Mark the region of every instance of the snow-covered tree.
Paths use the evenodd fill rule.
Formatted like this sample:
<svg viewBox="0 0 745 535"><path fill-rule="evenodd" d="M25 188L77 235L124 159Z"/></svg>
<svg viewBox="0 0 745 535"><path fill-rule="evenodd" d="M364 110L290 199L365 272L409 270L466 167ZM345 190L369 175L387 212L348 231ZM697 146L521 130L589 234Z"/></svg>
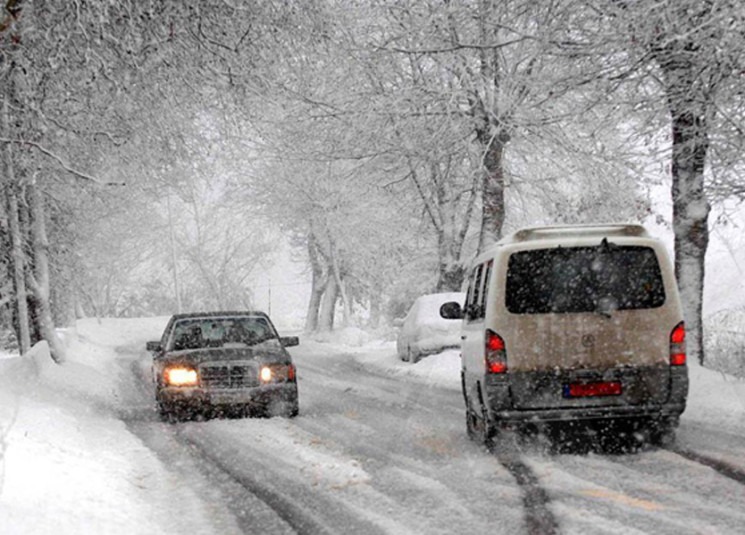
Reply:
<svg viewBox="0 0 745 535"><path fill-rule="evenodd" d="M638 101L651 116L658 110L666 111L670 133L670 173L672 181L673 227L675 238L675 268L681 292L689 337L687 343L690 354L701 362L705 360L702 341L702 314L705 258L709 240L709 216L712 198L741 193L742 175L737 163L741 158L743 136L740 110L743 104L742 83L743 61L745 12L738 0L637 0L629 2L602 2L598 4L606 15L616 36L605 41L616 48L615 53L605 45L605 58L624 59L624 63L612 62L614 70L608 75L619 84L652 87L651 91L643 91ZM618 49L625 51L628 55L617 54ZM599 35L596 43L604 41Z"/></svg>

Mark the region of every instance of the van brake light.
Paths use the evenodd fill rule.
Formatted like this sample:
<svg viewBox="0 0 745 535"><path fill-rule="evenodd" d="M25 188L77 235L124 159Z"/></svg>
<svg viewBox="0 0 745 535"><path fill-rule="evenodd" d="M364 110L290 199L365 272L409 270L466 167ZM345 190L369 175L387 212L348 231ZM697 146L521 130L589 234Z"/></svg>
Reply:
<svg viewBox="0 0 745 535"><path fill-rule="evenodd" d="M490 330L486 330L485 337L485 360L486 372L492 374L501 374L507 372L506 352L504 340L496 333Z"/></svg>
<svg viewBox="0 0 745 535"><path fill-rule="evenodd" d="M686 365L686 359L685 336L686 335L684 322L680 322L673 330L670 335L670 366L681 366Z"/></svg>

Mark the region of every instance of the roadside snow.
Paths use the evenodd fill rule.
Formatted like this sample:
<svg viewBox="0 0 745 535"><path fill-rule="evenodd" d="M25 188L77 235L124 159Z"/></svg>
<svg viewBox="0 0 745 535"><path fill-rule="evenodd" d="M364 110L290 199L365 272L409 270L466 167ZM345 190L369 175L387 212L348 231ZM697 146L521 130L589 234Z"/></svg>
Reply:
<svg viewBox="0 0 745 535"><path fill-rule="evenodd" d="M201 502L191 490L180 485L177 474L168 473L153 453L128 431L115 412L117 402L115 353L113 347L125 342L137 322L107 321L100 325L88 320L80 323L78 335L70 343L69 362L60 367L52 362L46 342L39 343L23 358L0 359L0 533L17 535L54 533L60 535L87 533L143 534L217 533L209 523Z"/></svg>
<svg viewBox="0 0 745 535"><path fill-rule="evenodd" d="M392 375L431 386L453 389L460 389L460 372L461 368L460 353L459 349L449 349L439 353L427 356L413 364L401 361L396 354L395 344L387 344L380 348L372 348L372 352L363 352L355 355L355 359L363 365L376 368Z"/></svg>
<svg viewBox="0 0 745 535"><path fill-rule="evenodd" d="M313 340L301 339L302 344L322 343L333 353L348 353L360 364L391 375L422 383L431 386L454 389L460 389L460 349L448 349L436 354L426 356L414 364L402 361L397 354L395 341L388 341L372 338L358 328L348 328L319 335L314 335Z"/></svg>
<svg viewBox="0 0 745 535"><path fill-rule="evenodd" d="M681 419L685 420L694 421L711 425L724 429L738 427L745 432L745 381L723 373L706 369L695 363L689 363L689 370L690 388L687 408Z"/></svg>

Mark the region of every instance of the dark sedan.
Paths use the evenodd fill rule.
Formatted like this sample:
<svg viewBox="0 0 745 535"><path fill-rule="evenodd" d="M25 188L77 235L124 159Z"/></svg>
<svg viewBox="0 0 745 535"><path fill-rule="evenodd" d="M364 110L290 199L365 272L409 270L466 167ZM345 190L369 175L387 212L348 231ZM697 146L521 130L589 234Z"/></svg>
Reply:
<svg viewBox="0 0 745 535"><path fill-rule="evenodd" d="M294 417L299 412L296 369L286 347L298 345L298 337L280 337L267 315L262 312L213 312L174 315L168 323L160 341L147 343L147 350L154 353L153 368L157 405L162 416L168 419L208 413L239 410L260 415Z"/></svg>

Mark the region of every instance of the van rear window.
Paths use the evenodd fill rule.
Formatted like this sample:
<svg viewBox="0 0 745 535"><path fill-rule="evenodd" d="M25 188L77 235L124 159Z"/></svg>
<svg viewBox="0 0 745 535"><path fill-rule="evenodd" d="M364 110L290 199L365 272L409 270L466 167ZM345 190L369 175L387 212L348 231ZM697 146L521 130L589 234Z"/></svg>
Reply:
<svg viewBox="0 0 745 535"><path fill-rule="evenodd" d="M666 300L661 272L655 252L650 247L634 246L618 246L605 241L597 247L576 247L529 250L514 253L509 257L506 281L506 307L509 312L518 314L605 312L612 310L644 309L660 307Z"/></svg>

